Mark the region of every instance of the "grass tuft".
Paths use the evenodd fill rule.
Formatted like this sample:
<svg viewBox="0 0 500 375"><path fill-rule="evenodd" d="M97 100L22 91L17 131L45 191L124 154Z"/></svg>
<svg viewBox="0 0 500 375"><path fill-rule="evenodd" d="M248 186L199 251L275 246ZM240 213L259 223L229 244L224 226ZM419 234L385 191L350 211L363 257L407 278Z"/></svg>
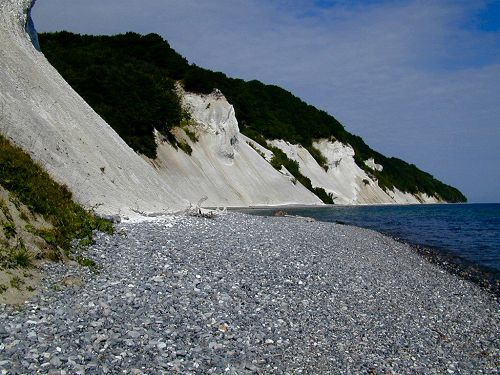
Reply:
<svg viewBox="0 0 500 375"><path fill-rule="evenodd" d="M26 268L31 267L33 264L33 260L31 255L27 249L23 246L13 251L11 255L11 263L15 265L15 267Z"/></svg>
<svg viewBox="0 0 500 375"><path fill-rule="evenodd" d="M21 290L22 287L25 283L20 277L16 276L14 276L10 281L11 288L12 287L16 289Z"/></svg>
<svg viewBox="0 0 500 375"><path fill-rule="evenodd" d="M82 266L87 267L94 272L98 272L98 268L97 263L93 260L80 255L76 257L76 261Z"/></svg>
<svg viewBox="0 0 500 375"><path fill-rule="evenodd" d="M3 221L0 223L3 228L4 234L7 239L9 239L15 237L17 233L15 225L12 221Z"/></svg>

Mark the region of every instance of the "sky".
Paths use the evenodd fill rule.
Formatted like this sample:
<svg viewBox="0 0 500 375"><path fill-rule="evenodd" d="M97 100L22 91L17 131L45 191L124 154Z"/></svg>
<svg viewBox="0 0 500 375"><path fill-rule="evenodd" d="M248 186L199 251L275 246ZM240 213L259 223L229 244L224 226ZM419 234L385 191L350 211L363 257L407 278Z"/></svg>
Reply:
<svg viewBox="0 0 500 375"><path fill-rule="evenodd" d="M388 156L395 156L415 165L444 182L460 189L471 202L500 202L500 0L441 0L211 0L38 0L32 14L38 32L63 30L91 34L115 34L129 31L160 34L191 63L238 78L255 79L285 88L309 103L332 114L352 133L359 135L374 149Z"/></svg>

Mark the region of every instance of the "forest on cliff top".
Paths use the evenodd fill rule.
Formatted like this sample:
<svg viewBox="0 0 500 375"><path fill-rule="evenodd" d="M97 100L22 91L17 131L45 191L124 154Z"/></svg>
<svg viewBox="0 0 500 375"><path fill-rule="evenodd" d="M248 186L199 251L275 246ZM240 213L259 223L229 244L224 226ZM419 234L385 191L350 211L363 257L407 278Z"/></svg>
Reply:
<svg viewBox="0 0 500 375"><path fill-rule="evenodd" d="M208 94L215 88L219 89L234 107L241 132L260 143L264 143L266 139L283 139L289 142L302 145L314 154L313 141L321 138L334 139L354 147L356 163L370 175L377 179L381 187L388 189L395 187L404 192L438 195L447 202L466 202L466 197L457 189L443 183L414 165L397 158L385 156L372 149L358 136L351 134L333 116L306 103L291 93L275 85L268 85L256 80L248 81L227 77L224 73L211 71L191 64L179 54L160 36L155 34L141 35L132 32L113 36L100 36L82 35L64 32L39 34L42 51L50 62L68 82L89 104L134 150L154 159L156 155L156 146L153 132L155 128L168 137L172 128L180 124L184 115L179 96L175 90L175 82L182 82L186 91ZM383 171L375 171L366 166L364 161L371 158L383 166ZM321 159L321 155L315 155L316 159Z"/></svg>

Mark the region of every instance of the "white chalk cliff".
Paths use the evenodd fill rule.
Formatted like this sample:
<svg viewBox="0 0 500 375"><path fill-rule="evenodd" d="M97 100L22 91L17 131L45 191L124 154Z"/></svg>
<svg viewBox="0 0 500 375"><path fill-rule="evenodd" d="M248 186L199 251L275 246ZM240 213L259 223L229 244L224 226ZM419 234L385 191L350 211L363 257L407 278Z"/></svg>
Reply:
<svg viewBox="0 0 500 375"><path fill-rule="evenodd" d="M295 178L283 167L279 174L270 164L273 153L240 133L233 108L218 89L209 95L180 92L184 106L191 114L193 122L188 131L197 133L198 141L193 142L182 129L176 129L175 133L181 141L189 144L193 151L190 155L166 142L161 142L158 148L158 157L152 163L170 186L191 202L195 202L204 196L208 197L207 206L271 205L284 204L321 204L320 200L299 183L294 184ZM277 147L287 154L289 158L298 162L302 174L311 179L313 187L320 187L333 196L336 204L411 203L436 203L438 199L423 194L416 196L396 190L385 192L377 182L355 163L353 148L336 141L324 140L315 141L314 146L326 157L328 170L323 169L304 147L279 140L267 141L271 145ZM370 159L365 162L373 170L381 170L382 166Z"/></svg>
<svg viewBox="0 0 500 375"><path fill-rule="evenodd" d="M191 112L192 122L189 131L195 132L198 140L193 142L181 128L175 131L177 138L190 145L193 151L190 155L166 142L159 142L157 159L151 162L169 186L172 187L191 202L196 202L204 196L208 198L205 204L209 206L234 206L296 204L321 204L320 200L300 184L293 184L292 179L278 172L253 148L249 144L249 139L240 133L234 110L221 93L216 91L208 95L182 93L183 106Z"/></svg>
<svg viewBox="0 0 500 375"><path fill-rule="evenodd" d="M240 134L234 109L219 91L204 95L181 92L183 105L191 114L191 124L174 130L176 138L192 147L191 155L163 140L161 135L157 134L158 148L157 159L151 160L134 152L103 119L99 117L65 81L40 52L35 49L25 28L32 0L0 0L0 132L26 151L59 182L67 185L79 202L104 214L133 215L137 212L169 212L183 209L205 197L205 206L232 206L306 204L322 204L318 198L294 179L285 168L278 172L270 164L272 152ZM328 171L323 170L304 147L277 140L269 143L280 148L292 159L299 163L301 173L310 178L314 187L322 187L335 198L335 203L351 204L374 203L403 203L436 202L434 197L412 195L395 190L386 192L354 162L354 151L350 146L322 139L314 144L328 160ZM365 162L372 169L382 168L371 158ZM198 141L191 140L185 130L196 134Z"/></svg>
<svg viewBox="0 0 500 375"><path fill-rule="evenodd" d="M269 143L282 150L289 158L298 162L302 174L311 179L312 187L323 187L327 193L331 193L336 204L363 204L386 203L400 204L423 203L437 203L438 199L424 194L414 195L402 192L397 189L386 191L381 188L376 181L357 165L354 159L355 154L352 147L339 142L323 139L312 143L327 160L327 170L322 168L304 147L281 140L274 140ZM381 170L382 166L376 163L372 158L364 162L373 169Z"/></svg>
<svg viewBox="0 0 500 375"><path fill-rule="evenodd" d="M67 185L78 201L88 207L96 207L98 212L106 214L131 214L133 209L153 212L165 210L177 210L187 206L187 202L165 183L154 169L131 149L87 104L65 81L40 52L35 49L25 29L26 20L32 0L0 0L0 132L26 151L59 182Z"/></svg>
<svg viewBox="0 0 500 375"><path fill-rule="evenodd" d="M319 199L302 186L293 184L289 179L276 171L247 144L239 133L233 109L223 97L186 95L184 101L192 110L200 140L193 145L192 157L160 141L157 160L151 161L135 153L116 133L65 81L40 52L35 49L25 27L32 0L1 0L0 5L0 132L26 151L59 182L67 185L79 202L104 214L133 215L135 211L148 212L176 211L184 209L204 196L209 198L205 204L215 206L274 205L290 203L319 204ZM206 109L209 102L214 107Z"/></svg>

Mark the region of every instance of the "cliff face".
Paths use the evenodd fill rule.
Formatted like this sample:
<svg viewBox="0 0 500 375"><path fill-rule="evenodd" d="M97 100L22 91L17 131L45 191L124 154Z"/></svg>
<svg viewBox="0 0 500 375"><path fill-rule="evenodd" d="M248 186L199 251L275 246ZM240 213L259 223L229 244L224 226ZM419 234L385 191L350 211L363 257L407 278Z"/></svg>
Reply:
<svg viewBox="0 0 500 375"><path fill-rule="evenodd" d="M187 206L186 202L166 184L151 166L128 147L125 143L84 101L64 80L39 51L35 49L25 28L31 2L27 0L5 0L0 3L0 132L26 151L59 182L67 185L74 194L77 200L88 207L95 207L98 212L107 214L114 213L130 214L132 209L147 211L177 210Z"/></svg>
<svg viewBox="0 0 500 375"><path fill-rule="evenodd" d="M208 95L181 92L184 107L191 113L192 123L184 130L180 128L174 130L177 138L191 147L192 151L190 155L166 142L160 142L157 159L151 162L169 185L191 202L196 202L204 196L208 197L207 206L271 205L284 204L322 204L317 197L299 183L294 184L295 178L284 168L279 172L270 165L274 152L259 145L240 133L234 110L220 91L216 90ZM351 147L340 142L323 139L316 141L313 145L327 160L327 171L322 167L304 147L281 140L268 141L269 145L279 148L291 159L298 162L301 173L311 179L312 186L322 188L333 196L335 204L375 204L386 203L399 204L422 203L436 203L440 199L422 194L416 195L401 192L397 189L386 191L379 186L376 180L359 167L354 160L355 151ZM370 158L366 163L370 168L379 170L383 167ZM198 139L194 143L186 133L195 134Z"/></svg>
<svg viewBox="0 0 500 375"><path fill-rule="evenodd" d="M176 138L192 147L192 151L190 155L166 142L159 142L157 160L151 161L168 185L172 187L191 202L196 202L204 196L208 197L206 206L234 206L296 204L321 204L320 200L300 184L294 184L290 178L278 172L248 143L248 139L240 133L233 108L220 92L216 91L208 95L182 93L183 106L191 113L191 124L184 130L179 128L175 130ZM186 131L195 134L198 140L194 142L186 135Z"/></svg>
<svg viewBox="0 0 500 375"><path fill-rule="evenodd" d="M28 0L13 0L0 2L0 132L26 151L58 181L68 186L79 202L104 214L134 215L134 211L157 212L181 210L189 206L189 201L194 203L204 196L208 197L206 204L216 206L230 206L300 203L320 203L319 199L302 186L291 183L290 179L277 172L246 143L241 141L233 107L220 95L201 96L185 94L185 104L192 110L199 142L192 143L193 152L191 157L180 150L160 141L157 160L151 161L136 154L85 102L64 80L33 45L25 28L32 3ZM178 129L179 136L183 137L183 131Z"/></svg>
<svg viewBox="0 0 500 375"><path fill-rule="evenodd" d="M322 139L312 144L327 159L326 170L322 168L305 148L299 145L291 144L282 140L274 140L269 143L285 152L289 158L299 163L301 173L310 178L313 186L324 188L327 193L331 193L336 204L367 204L386 203L401 204L424 203L436 203L440 200L435 197L430 197L424 194L414 195L402 192L397 189L386 191L381 188L375 179L370 176L356 164L354 157L355 153L351 146L339 142ZM377 164L372 158L364 162L371 168L380 170L382 166Z"/></svg>
<svg viewBox="0 0 500 375"><path fill-rule="evenodd" d="M157 158L152 160L137 154L87 104L64 80L36 48L36 34L28 13L34 3L29 0L9 0L0 2L0 132L29 153L59 182L67 185L79 202L104 214L134 215L137 211L150 212L165 212L181 210L205 197L207 206L235 206L301 204L322 204L319 198L304 187L283 167L278 171L271 166L272 152L240 134L233 107L219 91L206 95L181 92L183 106L191 113L191 121L174 130L174 134L182 148L172 145L157 134ZM415 196L395 190L386 192L364 171L354 162L354 150L348 145L323 139L316 141L313 146L321 152L327 161L328 170L322 168L305 148L277 139L269 143L285 152L289 158L298 162L301 173L310 179L313 187L320 187L333 196L335 203L345 204L437 202L437 198L424 195ZM365 164L373 169L381 169L374 159L368 159Z"/></svg>

